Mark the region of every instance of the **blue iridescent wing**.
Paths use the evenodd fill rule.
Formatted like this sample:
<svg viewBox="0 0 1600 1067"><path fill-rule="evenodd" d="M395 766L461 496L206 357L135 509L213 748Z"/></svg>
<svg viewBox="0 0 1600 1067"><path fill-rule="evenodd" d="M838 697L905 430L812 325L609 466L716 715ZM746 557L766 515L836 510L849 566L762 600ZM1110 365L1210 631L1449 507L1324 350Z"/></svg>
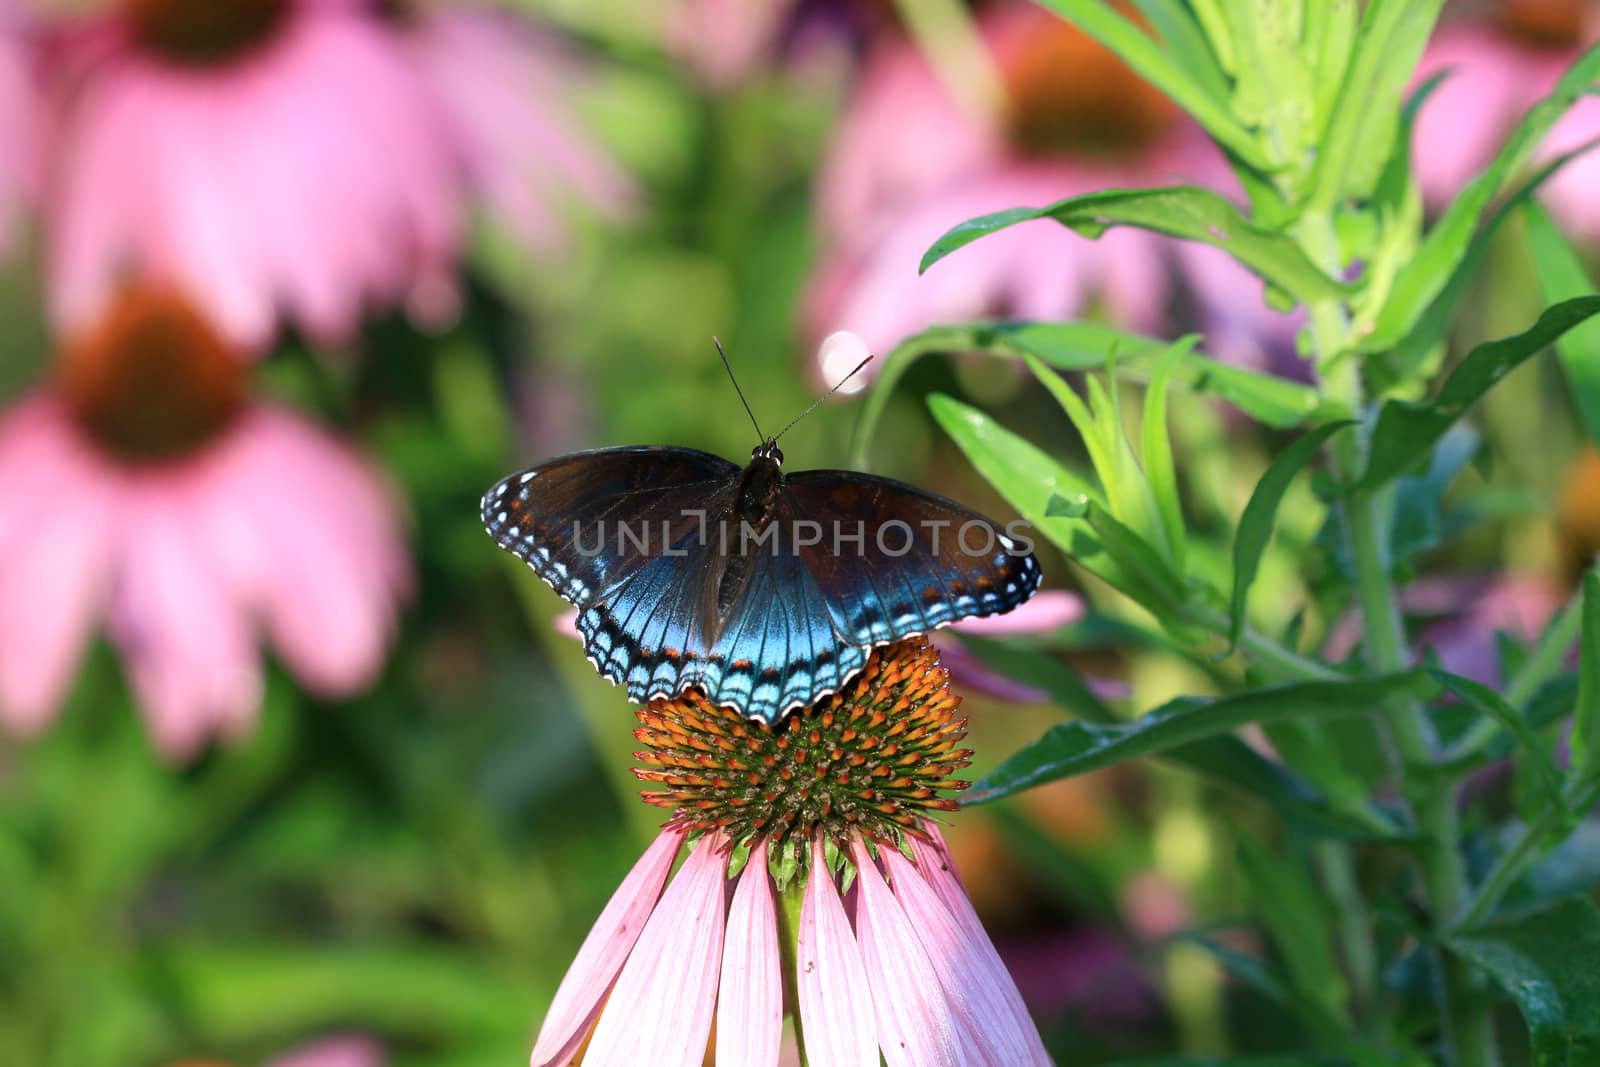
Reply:
<svg viewBox="0 0 1600 1067"><path fill-rule="evenodd" d="M626 447L574 453L514 474L494 485L482 499L482 518L486 529L499 546L524 560L555 591L581 610L604 600L659 557L661 543L677 543L697 522L695 516L722 505L741 469L720 456L686 448Z"/></svg>
<svg viewBox="0 0 1600 1067"><path fill-rule="evenodd" d="M835 613L788 539L786 523L774 523L775 540L743 548L737 534L724 538L713 532L704 546L691 539L677 546L684 556L659 558L644 567L607 598L580 612L578 625L598 669L609 679L626 685L631 700L640 701L698 686L712 702L734 707L748 717L775 723L787 710L813 703L821 694L837 690L866 664L867 651L846 641L835 626ZM733 553L748 552L748 577L726 613L717 611L715 588Z"/></svg>
<svg viewBox="0 0 1600 1067"><path fill-rule="evenodd" d="M785 480L787 499L794 518L811 523L808 539L821 538L802 552L800 557L835 614L836 626L847 641L861 646L884 644L968 618L1002 614L1022 604L1037 591L1041 578L1039 563L1027 543L972 509L911 485L857 472L820 470L794 473Z"/></svg>

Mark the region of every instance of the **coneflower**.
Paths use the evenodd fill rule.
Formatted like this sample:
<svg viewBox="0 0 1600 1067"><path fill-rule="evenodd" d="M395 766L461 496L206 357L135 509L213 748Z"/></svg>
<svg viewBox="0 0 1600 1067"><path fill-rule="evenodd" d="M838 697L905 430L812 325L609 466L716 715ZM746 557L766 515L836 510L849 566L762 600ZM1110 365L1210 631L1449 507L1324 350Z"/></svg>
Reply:
<svg viewBox="0 0 1600 1067"><path fill-rule="evenodd" d="M662 832L621 885L591 931L555 996L533 1051L532 1066L651 1067L776 1067L787 1015L809 1063L816 1065L939 1067L971 1064L1013 1067L1051 1063L1017 990L976 916L931 815L953 810L971 754L947 673L924 638L913 638L877 651L852 685L770 728L709 703L695 691L641 708L637 775L650 786L643 799L673 812ZM674 859L687 848L688 858L669 882Z"/></svg>

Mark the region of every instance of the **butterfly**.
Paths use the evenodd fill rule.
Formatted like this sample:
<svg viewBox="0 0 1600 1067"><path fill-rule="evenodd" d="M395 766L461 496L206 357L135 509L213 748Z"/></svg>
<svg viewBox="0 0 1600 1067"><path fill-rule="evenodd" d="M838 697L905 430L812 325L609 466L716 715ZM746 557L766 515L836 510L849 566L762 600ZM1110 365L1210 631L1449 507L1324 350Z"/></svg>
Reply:
<svg viewBox="0 0 1600 1067"><path fill-rule="evenodd" d="M865 667L871 649L968 618L1005 613L1026 601L1038 588L1042 574L1026 540L961 504L901 482L842 469L784 473L776 436L762 439L745 467L710 453L683 447L649 446L607 448L566 455L511 475L493 486L482 499L483 524L499 546L520 558L577 610L577 625L586 653L599 672L640 702L697 687L712 701L769 724L842 688Z"/></svg>

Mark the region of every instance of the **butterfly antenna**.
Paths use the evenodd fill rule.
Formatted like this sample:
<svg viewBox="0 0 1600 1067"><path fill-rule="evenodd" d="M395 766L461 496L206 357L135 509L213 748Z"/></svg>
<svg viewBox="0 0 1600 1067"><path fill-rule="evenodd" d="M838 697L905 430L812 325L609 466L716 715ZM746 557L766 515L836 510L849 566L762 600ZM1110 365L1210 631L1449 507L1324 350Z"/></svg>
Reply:
<svg viewBox="0 0 1600 1067"><path fill-rule="evenodd" d="M762 442L766 442L768 440L762 432L758 422L739 385L723 346L717 337L713 335L713 342L738 395Z"/></svg>
<svg viewBox="0 0 1600 1067"><path fill-rule="evenodd" d="M869 354L836 384L825 393L812 402L804 411L781 430L773 439L775 441L779 439L826 400L830 398L836 393L871 362L874 356Z"/></svg>

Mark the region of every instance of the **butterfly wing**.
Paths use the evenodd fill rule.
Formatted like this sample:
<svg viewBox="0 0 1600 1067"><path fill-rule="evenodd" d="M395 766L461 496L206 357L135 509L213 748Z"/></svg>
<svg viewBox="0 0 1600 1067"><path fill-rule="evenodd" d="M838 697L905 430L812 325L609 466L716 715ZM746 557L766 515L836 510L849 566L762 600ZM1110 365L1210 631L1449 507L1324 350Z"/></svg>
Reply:
<svg viewBox="0 0 1600 1067"><path fill-rule="evenodd" d="M805 540L818 539L799 555L834 612L837 628L852 644L881 645L969 618L1006 613L1029 599L1040 586L1040 564L1027 546L991 520L965 506L907 484L857 472L820 470L795 473L786 479L787 501L796 520L810 522Z"/></svg>
<svg viewBox="0 0 1600 1067"><path fill-rule="evenodd" d="M706 515L731 488L741 468L717 455L685 448L627 447L572 453L510 476L492 487L482 500L483 523L498 545L522 559L562 597L582 610L608 598L662 556L662 546L682 543L687 531L698 531ZM685 560L675 555L663 557L679 565Z"/></svg>

